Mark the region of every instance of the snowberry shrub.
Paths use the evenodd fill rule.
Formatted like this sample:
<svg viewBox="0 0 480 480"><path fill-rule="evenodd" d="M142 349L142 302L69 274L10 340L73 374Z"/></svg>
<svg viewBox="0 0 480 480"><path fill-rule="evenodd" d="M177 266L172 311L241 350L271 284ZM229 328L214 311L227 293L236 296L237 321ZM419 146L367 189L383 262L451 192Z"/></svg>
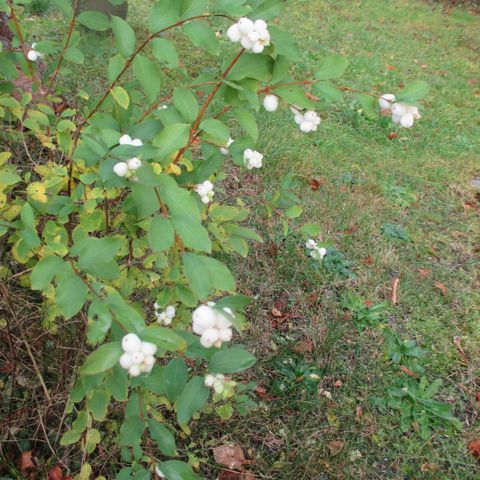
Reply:
<svg viewBox="0 0 480 480"><path fill-rule="evenodd" d="M248 400L233 377L253 365L256 358L237 343L245 323L242 311L250 299L236 293L235 280L227 267L213 256L217 252L247 256L250 241L262 241L253 230L242 225L249 213L242 198L222 196L221 178L225 178L224 166L232 162L245 169L269 168L269 156L254 149L260 131L254 116L262 107L272 115L289 107L300 130L307 134L321 129L316 103L325 106L342 99L346 91L355 94L368 117L379 111L408 128L419 115L415 103L426 91L423 82L413 83L395 96L364 93L332 83L348 66L346 59L334 55L323 60L312 80L291 78L289 64L302 56L292 37L271 22L285 4L280 0L156 0L148 20L149 36L140 40L127 21L90 11L75 15L79 1L57 0L53 2L69 22L67 36L60 42L47 38L32 38L19 1L0 0L0 10L10 16L9 25L14 35L12 45L0 49L0 121L9 141L0 153L0 234L8 248L1 276L11 276L43 297L46 324L80 315L88 318L87 332L77 331L92 350L81 366L67 406L72 427L62 435L61 445L80 443L83 456L93 453L102 437L100 423L106 419L111 402L126 402L123 416L118 438L125 466L117 478L148 478L154 472L169 479L194 479L192 467L177 458L176 431L187 433L190 420L205 408L211 395L221 417L231 416L232 407ZM78 91L64 91L62 79L71 75L77 65L89 61L79 47L80 35L86 35L86 41L98 42L100 37L88 35L84 28L112 32L116 51L105 70L107 89L99 96L88 92L88 78ZM284 233L295 232L305 240L319 234L317 225L298 223L303 210L292 190L296 175L286 175L277 191L263 203L269 213L282 217ZM202 54L218 59L218 67L191 79L188 74L188 56L181 60L170 32L185 35ZM10 153L20 137L26 151L24 163ZM324 252L312 238L307 245L313 258L321 258ZM182 80L173 86L163 76L173 69ZM30 152L44 152L33 159Z"/></svg>

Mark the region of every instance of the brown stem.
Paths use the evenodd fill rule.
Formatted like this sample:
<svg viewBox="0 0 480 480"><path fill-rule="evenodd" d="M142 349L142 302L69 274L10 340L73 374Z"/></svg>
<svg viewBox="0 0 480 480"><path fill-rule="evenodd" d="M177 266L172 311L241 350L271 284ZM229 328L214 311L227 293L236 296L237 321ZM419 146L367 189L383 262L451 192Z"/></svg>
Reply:
<svg viewBox="0 0 480 480"><path fill-rule="evenodd" d="M257 91L258 94L267 93L272 90L283 87L287 86L300 85L304 85L308 86L316 84L318 80L311 81L306 80L302 81L296 81L288 82L272 86L267 86ZM379 95L352 88L345 86L337 86L336 88L341 89L339 90L369 95L378 98L381 96Z"/></svg>
<svg viewBox="0 0 480 480"><path fill-rule="evenodd" d="M220 17L227 18L233 21L236 21L233 17L223 14L202 14L204 15L199 15L183 20L179 21L152 34L140 45L130 57L121 71L110 85L104 94L92 110L83 121L80 125L80 128L95 114L106 99L110 93L110 92L117 84L121 78L128 69L138 54L154 39L161 34L171 29L182 25L187 22L197 19L216 17Z"/></svg>
<svg viewBox="0 0 480 480"><path fill-rule="evenodd" d="M54 81L60 70L61 66L63 62L65 53L69 46L75 25L76 21L76 17L80 1L81 0L75 0L73 11L73 14L71 19L67 36L65 43L63 47L59 58L58 63L51 77L50 78L49 83L47 87L47 92L52 88Z"/></svg>
<svg viewBox="0 0 480 480"><path fill-rule="evenodd" d="M195 121L190 130L190 136L187 145L180 149L173 163L177 163L185 152L190 146L196 138L196 132L205 113L207 109L211 102L223 83L223 82L230 72L243 53L246 51L243 47L235 56L226 69L222 74L219 80L211 92L202 106L198 115Z"/></svg>
<svg viewBox="0 0 480 480"><path fill-rule="evenodd" d="M7 4L10 9L10 16L14 24L15 28L21 47L24 56L30 73L31 78L35 81L38 81L34 70L32 64L28 58L28 54L23 37L18 19L15 13L11 0L7 0Z"/></svg>

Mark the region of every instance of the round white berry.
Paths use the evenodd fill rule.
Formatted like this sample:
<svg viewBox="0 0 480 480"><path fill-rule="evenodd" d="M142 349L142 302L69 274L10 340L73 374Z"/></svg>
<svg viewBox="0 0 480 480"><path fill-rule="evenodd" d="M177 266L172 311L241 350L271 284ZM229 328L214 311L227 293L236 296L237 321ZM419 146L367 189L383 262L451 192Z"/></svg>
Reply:
<svg viewBox="0 0 480 480"><path fill-rule="evenodd" d="M398 115L392 115L392 119L393 123L397 124L400 123L402 116Z"/></svg>
<svg viewBox="0 0 480 480"><path fill-rule="evenodd" d="M313 130L314 126L311 122L305 120L301 122L300 126L300 130L305 133L307 133Z"/></svg>
<svg viewBox="0 0 480 480"><path fill-rule="evenodd" d="M166 307L165 313L168 318L173 318L175 315L176 311L174 306L170 305Z"/></svg>
<svg viewBox="0 0 480 480"><path fill-rule="evenodd" d="M213 386L215 393L220 394L224 391L224 385L223 381L215 381Z"/></svg>
<svg viewBox="0 0 480 480"><path fill-rule="evenodd" d="M386 93L388 94L383 94L379 99L379 104L382 109L390 109L392 106L392 104L396 99L395 95Z"/></svg>
<svg viewBox="0 0 480 480"><path fill-rule="evenodd" d="M233 42L239 42L242 36L241 32L240 32L238 24L233 24L227 31L227 37Z"/></svg>
<svg viewBox="0 0 480 480"><path fill-rule="evenodd" d="M132 141L131 137L128 135L122 135L119 140L119 144L122 145L131 145Z"/></svg>
<svg viewBox="0 0 480 480"><path fill-rule="evenodd" d="M128 168L131 170L137 170L142 164L140 160L138 158L134 157L134 158L129 159L127 163L128 163Z"/></svg>
<svg viewBox="0 0 480 480"><path fill-rule="evenodd" d="M133 363L132 359L131 354L127 353L125 353L120 357L119 362L120 366L125 369L129 369L132 365Z"/></svg>
<svg viewBox="0 0 480 480"><path fill-rule="evenodd" d="M260 43L261 42L257 42L251 47L252 52L258 54L263 52L264 48L264 44Z"/></svg>
<svg viewBox="0 0 480 480"><path fill-rule="evenodd" d="M219 331L214 328L205 329L201 336L200 341L201 345L205 347L205 348L209 348L215 343L219 340Z"/></svg>
<svg viewBox="0 0 480 480"><path fill-rule="evenodd" d="M145 358L145 355L140 351L136 351L131 354L131 357L134 364L139 364L143 362Z"/></svg>
<svg viewBox="0 0 480 480"><path fill-rule="evenodd" d="M35 50L30 50L29 52L28 50L27 56L30 61L34 62L38 59L39 55Z"/></svg>
<svg viewBox="0 0 480 480"><path fill-rule="evenodd" d="M214 384L216 380L214 376L210 374L207 374L204 381L205 386L209 387L213 387Z"/></svg>
<svg viewBox="0 0 480 480"><path fill-rule="evenodd" d="M413 126L414 122L414 118L412 114L411 113L407 113L401 117L400 124L405 128L410 128Z"/></svg>
<svg viewBox="0 0 480 480"><path fill-rule="evenodd" d="M132 333L125 335L122 340L122 347L124 351L124 352L131 353L137 352L141 351L142 343L140 339L136 334Z"/></svg>
<svg viewBox="0 0 480 480"><path fill-rule="evenodd" d="M277 110L279 104L278 97L275 95L270 94L265 96L263 103L264 109L270 112L273 112Z"/></svg>
<svg viewBox="0 0 480 480"><path fill-rule="evenodd" d="M126 162L118 162L118 163L114 165L113 169L114 173L120 177L125 177L128 172L128 166Z"/></svg>
<svg viewBox="0 0 480 480"><path fill-rule="evenodd" d="M218 331L219 337L219 339L223 342L230 342L232 338L233 334L232 330L229 328L225 328Z"/></svg>
<svg viewBox="0 0 480 480"><path fill-rule="evenodd" d="M244 48L247 50L252 50L254 43L247 37L249 36L243 36L240 42L243 48Z"/></svg>
<svg viewBox="0 0 480 480"><path fill-rule="evenodd" d="M143 363L147 366L153 366L155 363L155 357L153 355L150 355L146 356Z"/></svg>
<svg viewBox="0 0 480 480"><path fill-rule="evenodd" d="M131 145L134 146L138 147L143 146L143 142L139 139L138 138L133 140L132 139Z"/></svg>
<svg viewBox="0 0 480 480"><path fill-rule="evenodd" d="M393 104L391 110L393 115L399 116L403 116L406 112L406 110L405 105L399 102L397 102Z"/></svg>
<svg viewBox="0 0 480 480"><path fill-rule="evenodd" d="M254 22L254 27L256 32L262 32L267 30L267 25L265 21L260 19L259 19Z"/></svg>
<svg viewBox="0 0 480 480"><path fill-rule="evenodd" d="M141 353L146 357L155 355L156 351L157 351L157 347L158 346L153 343L149 342L142 342Z"/></svg>
<svg viewBox="0 0 480 480"><path fill-rule="evenodd" d="M193 312L192 317L193 323L204 330L212 328L215 324L216 318L216 312L210 307L206 305L202 305Z"/></svg>
<svg viewBox="0 0 480 480"><path fill-rule="evenodd" d="M255 26L253 22L253 21L247 18L244 17L239 20L238 25L239 32L243 35L247 35L255 30Z"/></svg>
<svg viewBox="0 0 480 480"><path fill-rule="evenodd" d="M135 377L140 375L141 373L141 368L139 364L134 364L129 368L128 372L130 376Z"/></svg>

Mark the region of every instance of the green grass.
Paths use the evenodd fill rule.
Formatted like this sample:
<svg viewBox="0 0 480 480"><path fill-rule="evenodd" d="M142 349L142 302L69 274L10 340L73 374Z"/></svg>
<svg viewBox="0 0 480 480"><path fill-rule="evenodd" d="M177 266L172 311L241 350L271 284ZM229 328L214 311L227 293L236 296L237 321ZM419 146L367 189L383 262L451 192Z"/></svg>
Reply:
<svg viewBox="0 0 480 480"><path fill-rule="evenodd" d="M235 418L225 423L212 419L196 424L190 450L209 460L202 472L205 478L215 478L218 470L208 449L228 440L240 444L253 462L251 469L259 479L423 479L437 480L478 478L478 463L467 453L466 442L480 434L473 400L479 389L480 305L479 210L464 207L465 202L479 203L469 182L480 173L480 126L479 122L480 68L478 63L480 19L459 8L445 16L440 8L412 0L391 2L357 1L290 0L281 25L298 39L303 55L295 68L298 78L311 76L322 57L334 53L346 55L352 62L341 84L381 93L398 91L402 85L416 79L426 80L433 88L421 107L422 119L410 130L398 130L389 121L368 121L358 114L358 105L348 96L343 105L324 115L320 130L308 136L299 133L288 110L260 115L261 135L258 150L265 153L265 167L253 185L257 192L275 190L280 175L290 172L321 180L321 187L314 193L304 181L300 190L308 221L322 225L321 240L331 242L353 262L356 278L346 280L316 269L299 238L283 239L278 221L257 216L256 222L266 241L248 260L231 264L239 278L240 291L257 297L249 313L250 325L244 339L260 359L248 376L268 391L258 410L245 419ZM455 414L465 424L463 433L437 429L427 442L414 431L400 433L397 412L377 410L372 401L405 376L387 363L381 327L368 328L360 334L341 306L341 293L348 289L375 303L390 300L393 280L399 276L398 303L389 307L385 323L406 339L414 339L430 352L424 363L428 380L441 379L444 383L438 398L453 405ZM302 359L322 371L321 389L331 392L331 398L308 390L301 381L283 394L272 393L280 381L278 366L284 359ZM98 77L98 91L104 84L100 73L112 47L107 40L104 47L89 51L92 59L72 82L90 76ZM401 206L381 188L384 182L403 187L417 196L411 207ZM395 241L381 233L385 222L400 226L412 237L410 242ZM130 12L140 32L144 30L141 20L145 5L138 0ZM470 362L464 362L452 340L458 335ZM294 347L307 338L314 347L301 355ZM290 316L279 323L271 313L273 307ZM446 286L445 296L435 285L436 281ZM399 136L391 141L386 136L396 130ZM419 269L432 270L427 276L419 274ZM197 57L195 68L202 70Z"/></svg>

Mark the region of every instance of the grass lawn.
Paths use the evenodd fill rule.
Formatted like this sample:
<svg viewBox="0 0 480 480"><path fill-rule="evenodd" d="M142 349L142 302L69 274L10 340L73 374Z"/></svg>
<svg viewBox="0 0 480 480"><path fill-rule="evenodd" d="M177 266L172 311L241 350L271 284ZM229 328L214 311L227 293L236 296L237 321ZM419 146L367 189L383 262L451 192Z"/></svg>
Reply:
<svg viewBox="0 0 480 480"><path fill-rule="evenodd" d="M480 436L480 426L477 421L480 365L480 197L470 183L480 172L480 18L459 7L446 16L439 7L412 0L385 1L371 0L355 1L289 0L281 25L297 38L303 54L296 67L297 78L311 77L321 59L334 52L349 57L351 64L340 84L378 93L396 92L407 82L420 78L431 84L431 92L421 107L422 119L410 130L396 128L387 120L367 121L358 111L360 106L350 96L334 110L323 114L320 130L308 136L300 133L286 108L274 114L260 113L261 136L257 149L265 154L265 168L249 183L239 180L237 187L254 198L277 188L279 176L291 172L301 175L298 193L303 200L307 220L321 225L321 240L328 242L351 260L354 277L345 278L321 268L308 256L300 237L283 237L281 224L275 216L266 220L259 210L253 221L266 242L254 248L248 260L230 264L239 278L240 291L256 297L249 312L250 324L244 339L260 360L247 376L258 383L259 410L247 417L221 422L212 416L194 424L189 452L207 460L201 467L204 478L215 479L218 472L210 448L230 440L242 446L257 478L306 480L319 479L479 479L479 465L466 448L468 441ZM410 376L392 365L387 357L383 332L389 327L404 340L414 340L428 352L422 363L429 382L440 379L444 382L435 398L452 405L454 413L463 423L463 432L436 427L428 439L422 439L416 425L402 434L399 411L375 406L374 397L383 397L389 388L404 385ZM369 304L389 303L383 322L360 329L354 316L344 308L341 297L351 290ZM136 1L131 12L140 33L144 2ZM99 47L87 73L94 74L106 53ZM391 238L388 224L397 226L408 235L406 240ZM394 280L398 279L397 304L391 303ZM319 383L304 380L312 372L322 378ZM311 179L319 181L314 190L310 185ZM201 58L195 67L202 70ZM80 81L74 75L68 82ZM389 140L392 131L399 135Z"/></svg>

